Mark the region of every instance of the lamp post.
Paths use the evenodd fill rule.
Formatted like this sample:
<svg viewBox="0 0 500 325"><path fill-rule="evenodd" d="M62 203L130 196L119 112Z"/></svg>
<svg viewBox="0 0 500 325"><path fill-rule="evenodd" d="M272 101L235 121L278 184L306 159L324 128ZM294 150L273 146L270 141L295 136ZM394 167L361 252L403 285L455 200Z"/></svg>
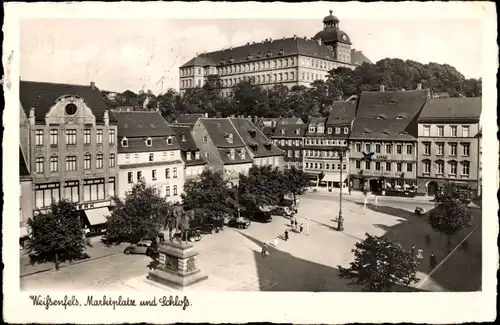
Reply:
<svg viewBox="0 0 500 325"><path fill-rule="evenodd" d="M337 231L343 231L344 229L343 223L342 208L343 181L342 177L343 175L342 170L343 172L343 150L341 150L340 153L340 187L339 206L339 213L338 218Z"/></svg>

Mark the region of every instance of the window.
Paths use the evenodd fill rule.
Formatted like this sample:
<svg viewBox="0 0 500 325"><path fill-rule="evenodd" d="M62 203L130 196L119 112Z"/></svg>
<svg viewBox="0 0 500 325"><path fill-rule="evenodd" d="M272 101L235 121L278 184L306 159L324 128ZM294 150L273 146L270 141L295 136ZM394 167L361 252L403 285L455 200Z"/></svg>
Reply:
<svg viewBox="0 0 500 325"><path fill-rule="evenodd" d="M175 158L175 154L172 150L172 152L170 152L170 160L174 160Z"/></svg>
<svg viewBox="0 0 500 325"><path fill-rule="evenodd" d="M300 146L300 140L295 140L295 146Z"/></svg>
<svg viewBox="0 0 500 325"><path fill-rule="evenodd" d="M103 155L104 154L100 153L96 155L96 168L98 169L102 169L103 167Z"/></svg>
<svg viewBox="0 0 500 325"><path fill-rule="evenodd" d="M307 168L309 168L309 164L307 161L305 164L306 169Z"/></svg>
<svg viewBox="0 0 500 325"><path fill-rule="evenodd" d="M228 143L233 143L233 136L231 133L227 135L227 139Z"/></svg>
<svg viewBox="0 0 500 325"><path fill-rule="evenodd" d="M429 143L424 143L424 154L426 155L430 155L431 149L431 144Z"/></svg>
<svg viewBox="0 0 500 325"><path fill-rule="evenodd" d="M109 132L109 142L110 144L114 144L116 140L116 138L115 129L110 129Z"/></svg>
<svg viewBox="0 0 500 325"><path fill-rule="evenodd" d="M197 152L195 152L195 159L198 159L196 160L200 159L200 154L197 150Z"/></svg>
<svg viewBox="0 0 500 325"><path fill-rule="evenodd" d="M457 173L457 163L454 161L450 161L450 175L456 175Z"/></svg>
<svg viewBox="0 0 500 325"><path fill-rule="evenodd" d="M103 130L101 129L97 129L96 132L96 140L97 144L102 144L103 142Z"/></svg>
<svg viewBox="0 0 500 325"><path fill-rule="evenodd" d="M137 174L137 181L141 181L142 179L142 171L137 171L136 176Z"/></svg>
<svg viewBox="0 0 500 325"><path fill-rule="evenodd" d="M79 201L79 182L77 181L66 181L64 187L64 197L71 202L78 203Z"/></svg>
<svg viewBox="0 0 500 325"><path fill-rule="evenodd" d="M56 156L51 156L50 159L50 171L53 172L58 172L58 157Z"/></svg>
<svg viewBox="0 0 500 325"><path fill-rule="evenodd" d="M292 157L293 155L293 151L292 150L288 150L287 155L288 157Z"/></svg>
<svg viewBox="0 0 500 325"><path fill-rule="evenodd" d="M108 197L112 197L115 196L115 177L109 177L108 184Z"/></svg>
<svg viewBox="0 0 500 325"><path fill-rule="evenodd" d="M175 166L173 169L173 178L177 178L177 169Z"/></svg>
<svg viewBox="0 0 500 325"><path fill-rule="evenodd" d="M412 172L412 170L413 164L411 163L407 163L406 166L407 172Z"/></svg>
<svg viewBox="0 0 500 325"><path fill-rule="evenodd" d="M357 160L355 163L356 169L360 169L361 167L361 161Z"/></svg>
<svg viewBox="0 0 500 325"><path fill-rule="evenodd" d="M461 175L468 176L469 174L469 162L463 162L461 163L462 165L462 170Z"/></svg>
<svg viewBox="0 0 500 325"><path fill-rule="evenodd" d="M166 197L170 197L170 186L166 186Z"/></svg>
<svg viewBox="0 0 500 325"><path fill-rule="evenodd" d="M430 126L423 126L423 134L424 136L429 137L430 135Z"/></svg>
<svg viewBox="0 0 500 325"><path fill-rule="evenodd" d="M173 143L173 138L169 136L166 140L167 145L172 145Z"/></svg>
<svg viewBox="0 0 500 325"><path fill-rule="evenodd" d="M149 153L149 161L152 162L154 161L154 153Z"/></svg>
<svg viewBox="0 0 500 325"><path fill-rule="evenodd" d="M54 146L57 146L58 144L58 130L56 129L51 129L50 132L50 144Z"/></svg>
<svg viewBox="0 0 500 325"><path fill-rule="evenodd" d="M402 170L402 163L398 163L396 164L397 170L397 172L401 172Z"/></svg>
<svg viewBox="0 0 500 325"><path fill-rule="evenodd" d="M66 159L66 171L76 171L77 169L77 157L75 156L67 156Z"/></svg>
<svg viewBox="0 0 500 325"><path fill-rule="evenodd" d="M147 138L146 141L146 145L147 147L151 147L152 145L152 139L151 138Z"/></svg>
<svg viewBox="0 0 500 325"><path fill-rule="evenodd" d="M343 164L343 170L346 170L347 166L346 164Z"/></svg>
<svg viewBox="0 0 500 325"><path fill-rule="evenodd" d="M152 170L152 180L155 181L157 180L157 172L154 168L154 170Z"/></svg>
<svg viewBox="0 0 500 325"><path fill-rule="evenodd" d="M130 163L130 154L125 154L125 163L128 163L126 164Z"/></svg>
<svg viewBox="0 0 500 325"><path fill-rule="evenodd" d="M457 144L450 144L450 155L452 156L456 156L457 154Z"/></svg>
<svg viewBox="0 0 500 325"><path fill-rule="evenodd" d="M66 144L69 145L76 145L76 129L68 129L70 130L66 130Z"/></svg>
<svg viewBox="0 0 500 325"><path fill-rule="evenodd" d="M462 137L469 137L469 126L462 126Z"/></svg>
<svg viewBox="0 0 500 325"><path fill-rule="evenodd" d="M381 151L381 145L380 144L376 144L375 147L375 151L376 153L380 153Z"/></svg>
<svg viewBox="0 0 500 325"><path fill-rule="evenodd" d="M289 146L292 146L292 140L289 139L287 142L288 147Z"/></svg>
<svg viewBox="0 0 500 325"><path fill-rule="evenodd" d="M387 171L391 171L391 162L386 162L386 164L385 168L386 166L385 170Z"/></svg>
<svg viewBox="0 0 500 325"><path fill-rule="evenodd" d="M36 130L35 137L36 146L43 146L44 142L44 131L42 130Z"/></svg>
<svg viewBox="0 0 500 325"><path fill-rule="evenodd" d="M317 128L317 132L320 133L324 133L324 126L323 125L319 125Z"/></svg>
<svg viewBox="0 0 500 325"><path fill-rule="evenodd" d="M413 153L413 145L408 145L407 144L406 149L408 155L412 155Z"/></svg>
<svg viewBox="0 0 500 325"><path fill-rule="evenodd" d="M335 130L335 134L340 134L341 130L341 128L340 127L336 127Z"/></svg>
<svg viewBox="0 0 500 325"><path fill-rule="evenodd" d="M42 157L38 157L36 158L35 171L37 173L43 173L44 171L44 158Z"/></svg>
<svg viewBox="0 0 500 325"><path fill-rule="evenodd" d="M348 134L349 132L349 128L348 127L344 127L344 134Z"/></svg>
<svg viewBox="0 0 500 325"><path fill-rule="evenodd" d="M437 146L437 151L436 155L443 155L444 153L444 144L440 143L438 143Z"/></svg>
<svg viewBox="0 0 500 325"><path fill-rule="evenodd" d="M437 126L437 136L439 137L443 137L444 135L444 126Z"/></svg>
<svg viewBox="0 0 500 325"><path fill-rule="evenodd" d="M371 145L369 144L365 144L365 151L366 153L370 153L371 151Z"/></svg>
<svg viewBox="0 0 500 325"><path fill-rule="evenodd" d="M91 144L91 129L85 129L83 130L84 136L84 144Z"/></svg>
<svg viewBox="0 0 500 325"><path fill-rule="evenodd" d="M396 150L397 154L401 154L402 152L402 145L398 145L400 144L396 145Z"/></svg>
<svg viewBox="0 0 500 325"><path fill-rule="evenodd" d="M202 140L204 144L207 143L208 139L208 137L207 136L203 136Z"/></svg>
<svg viewBox="0 0 500 325"><path fill-rule="evenodd" d="M84 201L91 201L104 200L105 196L104 195L104 191L105 183L104 178L99 178L101 179L92 179L84 180Z"/></svg>
<svg viewBox="0 0 500 325"><path fill-rule="evenodd" d="M139 154L134 154L134 163L139 163Z"/></svg>
<svg viewBox="0 0 500 325"><path fill-rule="evenodd" d="M205 158L210 158L210 153L208 152L205 153Z"/></svg>
<svg viewBox="0 0 500 325"><path fill-rule="evenodd" d="M177 196L177 185L174 185L173 188L173 196Z"/></svg>
<svg viewBox="0 0 500 325"><path fill-rule="evenodd" d="M424 170L423 173L428 174L430 174L430 161L424 161L423 164L424 168L422 169Z"/></svg>
<svg viewBox="0 0 500 325"><path fill-rule="evenodd" d="M443 161L437 161L436 164L436 174L442 175L444 172L444 165Z"/></svg>
<svg viewBox="0 0 500 325"><path fill-rule="evenodd" d="M375 161L375 170L380 171L381 164L379 164L381 163L377 161L376 163Z"/></svg>
<svg viewBox="0 0 500 325"><path fill-rule="evenodd" d="M128 140L127 138L123 138L121 141L122 147L128 147Z"/></svg>
<svg viewBox="0 0 500 325"><path fill-rule="evenodd" d="M369 170L370 168L370 164L371 166L370 161L365 161L365 169Z"/></svg>
<svg viewBox="0 0 500 325"><path fill-rule="evenodd" d="M453 137L457 137L457 126L450 126L450 136Z"/></svg>
<svg viewBox="0 0 500 325"><path fill-rule="evenodd" d="M462 156L464 156L468 157L469 155L469 148L470 148L469 144L464 144L466 143L462 144Z"/></svg>
<svg viewBox="0 0 500 325"><path fill-rule="evenodd" d="M186 158L188 161L191 160L191 152L186 152Z"/></svg>
<svg viewBox="0 0 500 325"><path fill-rule="evenodd" d="M54 202L58 202L60 199L60 183L48 183L44 184L35 184L35 208L41 208L48 207Z"/></svg>
<svg viewBox="0 0 500 325"><path fill-rule="evenodd" d="M295 150L295 158L300 158L300 150Z"/></svg>
<svg viewBox="0 0 500 325"><path fill-rule="evenodd" d="M392 152L392 145L390 144L386 144L385 153L387 154L391 154Z"/></svg>
<svg viewBox="0 0 500 325"><path fill-rule="evenodd" d="M313 126L309 126L308 132L313 133L315 132L315 127Z"/></svg>
<svg viewBox="0 0 500 325"><path fill-rule="evenodd" d="M329 134L332 134L332 129L330 126L327 130L328 135Z"/></svg>
<svg viewBox="0 0 500 325"><path fill-rule="evenodd" d="M165 170L165 177L166 179L170 179L170 170L171 169L167 168Z"/></svg>
<svg viewBox="0 0 500 325"><path fill-rule="evenodd" d="M90 170L91 168L91 155L88 153L87 152L84 156L84 170Z"/></svg>
<svg viewBox="0 0 500 325"><path fill-rule="evenodd" d="M116 165L116 161L115 154L110 153L112 154L109 155L108 164L109 162L109 167L115 167Z"/></svg>

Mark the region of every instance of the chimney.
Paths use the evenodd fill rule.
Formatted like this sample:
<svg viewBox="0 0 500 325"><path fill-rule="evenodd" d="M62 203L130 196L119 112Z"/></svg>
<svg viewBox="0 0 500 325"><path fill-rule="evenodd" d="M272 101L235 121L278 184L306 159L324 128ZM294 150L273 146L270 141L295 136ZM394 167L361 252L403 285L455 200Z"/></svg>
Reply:
<svg viewBox="0 0 500 325"><path fill-rule="evenodd" d="M273 42L273 39L271 38L270 37L269 42Z"/></svg>
<svg viewBox="0 0 500 325"><path fill-rule="evenodd" d="M322 43L321 39L319 39L317 40L318 44L319 45L320 45L321 47Z"/></svg>
<svg viewBox="0 0 500 325"><path fill-rule="evenodd" d="M384 85L380 85L380 92L384 92L385 90L385 86Z"/></svg>
<svg viewBox="0 0 500 325"><path fill-rule="evenodd" d="M109 126L109 111L107 110L105 110L103 120L104 118L104 124L105 126Z"/></svg>
<svg viewBox="0 0 500 325"><path fill-rule="evenodd" d="M235 116L236 115L232 114L231 113L230 118L234 118Z"/></svg>
<svg viewBox="0 0 500 325"><path fill-rule="evenodd" d="M295 40L297 39L297 35L295 33L293 36L294 41Z"/></svg>
<svg viewBox="0 0 500 325"><path fill-rule="evenodd" d="M95 82L90 82L90 86L92 90L96 90Z"/></svg>
<svg viewBox="0 0 500 325"><path fill-rule="evenodd" d="M306 37L305 35L304 40L307 40L307 36Z"/></svg>
<svg viewBox="0 0 500 325"><path fill-rule="evenodd" d="M419 83L417 84L417 88L415 89L420 90L422 89L422 85L423 84Z"/></svg>

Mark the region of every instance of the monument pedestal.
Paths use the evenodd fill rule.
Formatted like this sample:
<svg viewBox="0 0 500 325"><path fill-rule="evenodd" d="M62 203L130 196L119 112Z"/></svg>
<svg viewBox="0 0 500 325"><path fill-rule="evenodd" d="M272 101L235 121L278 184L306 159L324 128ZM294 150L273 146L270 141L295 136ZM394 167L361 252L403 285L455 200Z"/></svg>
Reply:
<svg viewBox="0 0 500 325"><path fill-rule="evenodd" d="M159 264L156 269L149 272L148 279L161 284L178 288L183 288L208 279L208 276L202 274L200 269L197 267L196 258L198 254L194 249L192 244L188 243L181 243L165 242L159 249Z"/></svg>

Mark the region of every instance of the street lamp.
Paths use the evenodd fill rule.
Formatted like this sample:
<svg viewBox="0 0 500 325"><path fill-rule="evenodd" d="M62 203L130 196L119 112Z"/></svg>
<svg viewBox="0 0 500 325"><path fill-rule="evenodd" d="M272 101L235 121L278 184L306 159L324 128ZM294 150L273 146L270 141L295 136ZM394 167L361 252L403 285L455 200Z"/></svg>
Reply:
<svg viewBox="0 0 500 325"><path fill-rule="evenodd" d="M343 148L340 152L340 187L339 206L339 213L338 218L337 231L343 231L344 229L343 223L342 208L343 180L342 178L343 174L342 175L343 167Z"/></svg>

